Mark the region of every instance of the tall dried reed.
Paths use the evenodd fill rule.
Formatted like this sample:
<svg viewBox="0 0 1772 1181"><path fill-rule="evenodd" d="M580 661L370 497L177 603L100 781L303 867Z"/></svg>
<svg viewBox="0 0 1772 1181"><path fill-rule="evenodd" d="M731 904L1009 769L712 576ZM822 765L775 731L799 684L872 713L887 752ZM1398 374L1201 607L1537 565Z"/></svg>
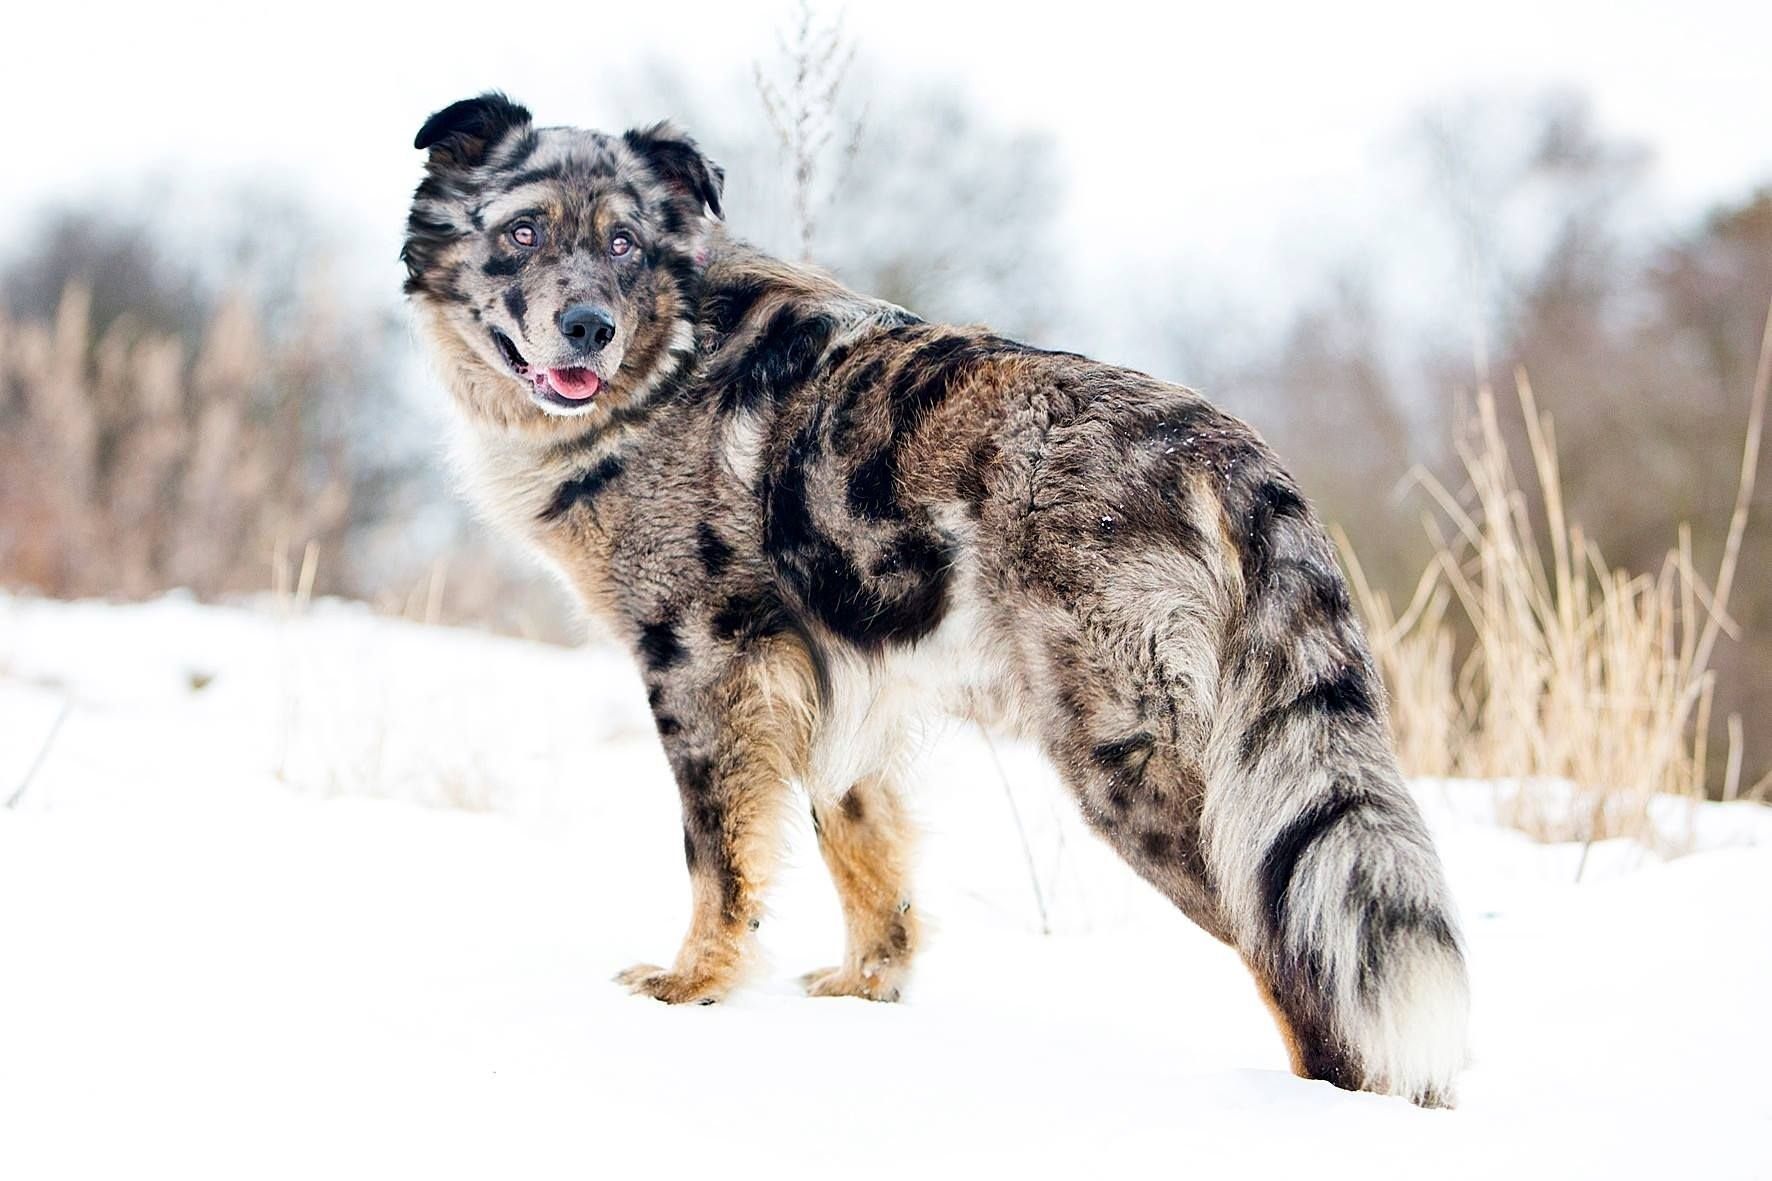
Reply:
<svg viewBox="0 0 1772 1181"><path fill-rule="evenodd" d="M1685 528L1655 575L1612 568L1578 523L1566 517L1552 418L1540 410L1524 373L1516 377L1516 397L1526 428L1536 498L1517 476L1491 389L1481 389L1458 452L1469 485L1461 497L1425 472L1416 476L1440 512L1427 521L1437 549L1409 606L1400 615L1370 586L1344 537L1341 545L1390 694L1399 755L1408 774L1493 779L1500 819L1541 839L1586 841L1629 835L1664 848L1680 844L1683 828L1657 798L1694 801L1705 797L1713 681L1709 660L1719 635L1735 631L1726 613L1753 487L1772 360L1772 322L1770 316L1750 405L1736 504L1716 580L1708 585L1695 569ZM1734 770L1725 777L1724 796L1741 794ZM1739 721L1730 720L1731 747L1739 742ZM1739 768L1738 750L1730 750L1728 767Z"/></svg>
<svg viewBox="0 0 1772 1181"><path fill-rule="evenodd" d="M351 372L317 320L283 345L265 340L254 310L239 298L221 301L193 350L180 336L144 331L126 315L95 333L88 290L72 285L49 323L0 317L0 582L65 597L92 595L138 597L181 585L203 595L261 589L278 538L312 539L330 550L349 526L350 476L341 430L323 418L341 376Z"/></svg>

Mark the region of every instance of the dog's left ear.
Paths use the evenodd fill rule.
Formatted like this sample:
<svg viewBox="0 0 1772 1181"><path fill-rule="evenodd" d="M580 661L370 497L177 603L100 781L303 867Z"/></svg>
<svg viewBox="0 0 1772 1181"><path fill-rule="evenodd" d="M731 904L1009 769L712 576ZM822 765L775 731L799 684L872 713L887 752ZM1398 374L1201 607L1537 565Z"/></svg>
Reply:
<svg viewBox="0 0 1772 1181"><path fill-rule="evenodd" d="M725 171L701 153L691 138L669 122L662 122L650 127L625 132L624 140L666 184L690 197L718 218L724 217L721 202Z"/></svg>
<svg viewBox="0 0 1772 1181"><path fill-rule="evenodd" d="M475 98L459 101L433 114L425 123L415 138L414 148L430 150L432 165L475 166L481 164L489 152L512 131L529 126L532 120L530 112L501 93L489 92Z"/></svg>

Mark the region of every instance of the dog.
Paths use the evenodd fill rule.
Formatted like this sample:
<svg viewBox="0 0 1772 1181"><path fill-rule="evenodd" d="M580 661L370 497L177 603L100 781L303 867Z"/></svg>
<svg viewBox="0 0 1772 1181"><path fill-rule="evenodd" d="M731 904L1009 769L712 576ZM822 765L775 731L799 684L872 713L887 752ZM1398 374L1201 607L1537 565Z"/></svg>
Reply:
<svg viewBox="0 0 1772 1181"><path fill-rule="evenodd" d="M723 170L668 122L615 135L535 124L523 106L492 92L437 111L415 138L427 157L401 252L414 316L460 416L469 495L488 517L542 553L640 662L656 727L680 790L693 919L672 967L635 966L616 980L659 1001L713 1003L741 982L799 783L844 908L844 962L803 979L809 994L898 1000L915 958L921 925L908 882L913 829L900 795L904 756L918 719L942 710L1036 742L1053 761L1095 831L1191 920L1239 952L1272 1011L1299 1076L1446 1106L1465 1055L1468 991L1461 936L1436 851L1395 764L1382 688L1329 541L1305 497L1257 434L1192 391L1122 368L919 317L748 247L723 228Z"/></svg>

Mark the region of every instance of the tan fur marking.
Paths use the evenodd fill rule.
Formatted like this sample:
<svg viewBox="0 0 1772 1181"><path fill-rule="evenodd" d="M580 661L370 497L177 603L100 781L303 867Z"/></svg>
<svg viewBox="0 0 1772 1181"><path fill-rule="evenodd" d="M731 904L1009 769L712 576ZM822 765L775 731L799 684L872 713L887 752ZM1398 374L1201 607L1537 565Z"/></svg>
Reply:
<svg viewBox="0 0 1772 1181"><path fill-rule="evenodd" d="M1287 1052L1291 1068L1294 1074L1302 1078L1310 1077L1306 1066L1301 1042L1296 1031L1278 1003L1275 991L1266 974L1257 964L1245 959L1245 963L1253 978L1263 1002L1275 1023Z"/></svg>
<svg viewBox="0 0 1772 1181"><path fill-rule="evenodd" d="M846 932L846 952L842 965L805 974L801 982L812 996L856 996L878 1001L898 1001L920 941L921 923L908 895L909 865L915 840L914 825L893 783L883 775L859 781L835 806L814 806L820 848L842 902Z"/></svg>

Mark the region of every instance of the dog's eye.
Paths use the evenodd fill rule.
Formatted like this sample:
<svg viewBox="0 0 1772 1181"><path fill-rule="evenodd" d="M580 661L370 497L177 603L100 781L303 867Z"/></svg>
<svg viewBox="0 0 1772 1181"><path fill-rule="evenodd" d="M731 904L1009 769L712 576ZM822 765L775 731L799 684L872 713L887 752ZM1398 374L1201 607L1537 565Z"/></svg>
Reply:
<svg viewBox="0 0 1772 1181"><path fill-rule="evenodd" d="M538 232L534 225L528 222L519 222L509 229L508 234L512 242L519 247L527 249L535 247L539 239Z"/></svg>
<svg viewBox="0 0 1772 1181"><path fill-rule="evenodd" d="M633 245L631 237L625 232L617 232L611 237L608 249L611 256L620 257L629 253Z"/></svg>

